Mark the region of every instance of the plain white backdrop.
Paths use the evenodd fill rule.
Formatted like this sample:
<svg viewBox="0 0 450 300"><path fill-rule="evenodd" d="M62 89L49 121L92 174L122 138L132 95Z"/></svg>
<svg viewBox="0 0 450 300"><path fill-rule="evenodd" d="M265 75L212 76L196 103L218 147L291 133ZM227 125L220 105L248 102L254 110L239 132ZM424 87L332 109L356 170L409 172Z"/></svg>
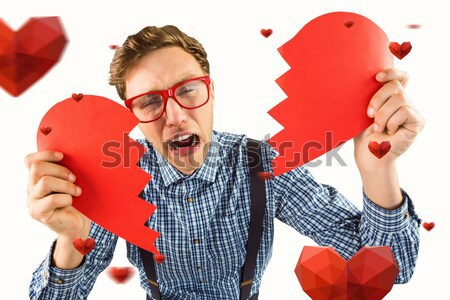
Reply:
<svg viewBox="0 0 450 300"><path fill-rule="evenodd" d="M122 43L127 36L139 31L143 26L173 24L202 42L208 53L216 92L215 129L245 134L261 139L268 134L274 135L282 127L265 112L286 97L274 81L289 68L276 49L293 37L308 21L327 12L338 11L349 11L361 14L371 19L385 31L391 41L410 41L413 46L411 53L401 61L395 60L396 67L408 71L412 76L406 93L425 117L427 124L414 145L398 162L400 184L413 198L420 217L425 221L435 221L436 227L430 233L421 228L421 247L416 270L411 282L405 285L396 285L386 299L448 299L448 234L449 222L448 171L450 166L447 158L449 101L448 92L450 42L448 38L450 23L444 1L329 0L263 1L150 1L49 1L8 1L2 0L0 17L16 30L31 16L60 16L70 41L60 62L44 77L19 97L15 98L0 89L1 154L0 159L0 260L0 299L27 299L31 274L45 256L55 235L28 215L26 203L26 188L28 172L23 161L25 155L36 150L36 132L41 118L51 106L77 92L100 95L119 101L114 88L107 84L109 64L114 52L108 46ZM302 290L293 271L303 246L315 244L280 222L277 222L273 257L263 278L260 299L309 299ZM353 158L353 142L347 142L339 152L348 166L339 166L335 160L332 166L323 165L310 169L318 180L335 186L361 208L361 182ZM116 285L104 272L99 277L89 299L145 299L136 275L125 285ZM124 240L119 240L112 266L128 266ZM272 28L274 33L266 39L258 32L263 28ZM408 29L407 24L422 24L421 29Z"/></svg>

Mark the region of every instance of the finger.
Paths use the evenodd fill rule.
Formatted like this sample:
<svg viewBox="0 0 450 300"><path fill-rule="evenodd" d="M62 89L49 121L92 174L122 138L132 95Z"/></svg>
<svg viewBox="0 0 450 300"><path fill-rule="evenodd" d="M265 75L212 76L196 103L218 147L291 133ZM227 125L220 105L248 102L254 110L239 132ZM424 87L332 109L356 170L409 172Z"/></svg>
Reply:
<svg viewBox="0 0 450 300"><path fill-rule="evenodd" d="M409 80L409 75L407 72L399 70L394 68L389 68L391 69L386 69L381 71L376 74L376 80L381 83L385 83L390 81L395 80L399 81L402 85L405 88Z"/></svg>
<svg viewBox="0 0 450 300"><path fill-rule="evenodd" d="M378 111L392 95L397 94L403 96L405 95L403 87L399 81L394 80L387 83L376 92L371 99L368 106L367 115L370 117L374 117Z"/></svg>
<svg viewBox="0 0 450 300"><path fill-rule="evenodd" d="M61 193L68 194L73 196L77 196L81 195L81 188L77 186L72 182L54 177L48 176L42 176L39 180L35 186L31 189L29 199L40 199L45 197L50 194L55 193Z"/></svg>
<svg viewBox="0 0 450 300"><path fill-rule="evenodd" d="M388 101L386 101L380 109L376 112L374 120L374 128L373 128L375 132L383 132L389 119L402 107L408 105L408 102L405 97L395 94L390 97Z"/></svg>
<svg viewBox="0 0 450 300"><path fill-rule="evenodd" d="M39 160L40 161L57 162L61 161L63 157L63 153L57 151L53 151L49 150L47 151L41 151L29 154L24 158L26 166L30 168L32 163Z"/></svg>
<svg viewBox="0 0 450 300"><path fill-rule="evenodd" d="M63 166L51 162L36 160L31 163L29 175L28 188L28 193L34 185L39 181L41 177L45 176L49 176L71 181L75 183L76 177L70 170Z"/></svg>
<svg viewBox="0 0 450 300"><path fill-rule="evenodd" d="M45 224L52 216L55 210L59 208L63 208L72 205L73 199L71 195L65 194L51 194L41 199L35 200L29 206L29 212L33 219L37 220Z"/></svg>
<svg viewBox="0 0 450 300"><path fill-rule="evenodd" d="M395 134L400 126L402 126L402 124L406 123L408 119L408 110L406 107L402 107L394 113L389 119L386 126L388 134Z"/></svg>

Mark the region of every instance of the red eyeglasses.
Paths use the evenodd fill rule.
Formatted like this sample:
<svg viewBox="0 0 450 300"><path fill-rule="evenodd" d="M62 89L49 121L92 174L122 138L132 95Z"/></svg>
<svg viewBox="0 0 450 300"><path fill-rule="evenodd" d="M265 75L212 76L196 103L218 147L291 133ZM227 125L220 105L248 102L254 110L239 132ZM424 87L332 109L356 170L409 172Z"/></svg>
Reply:
<svg viewBox="0 0 450 300"><path fill-rule="evenodd" d="M150 91L125 100L126 107L130 109L142 123L147 123L155 121L163 115L166 109L169 96L180 105L180 107L187 109L196 109L206 104L209 100L210 92L209 85L211 81L210 76L202 76L183 81L166 90L154 91Z"/></svg>

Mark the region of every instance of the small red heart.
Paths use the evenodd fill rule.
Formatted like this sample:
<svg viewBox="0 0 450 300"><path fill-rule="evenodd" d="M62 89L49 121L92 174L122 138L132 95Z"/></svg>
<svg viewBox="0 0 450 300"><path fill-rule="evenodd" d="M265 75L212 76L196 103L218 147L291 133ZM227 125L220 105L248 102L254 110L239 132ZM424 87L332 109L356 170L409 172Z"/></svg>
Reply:
<svg viewBox="0 0 450 300"><path fill-rule="evenodd" d="M260 180L266 181L267 180L273 179L273 174L270 172L258 172L257 174Z"/></svg>
<svg viewBox="0 0 450 300"><path fill-rule="evenodd" d="M72 99L73 99L77 102L81 101L82 97L83 99L83 94L81 93L76 94L78 93L72 93Z"/></svg>
<svg viewBox="0 0 450 300"><path fill-rule="evenodd" d="M354 22L350 20L347 20L343 22L344 26L348 28L352 27L354 24Z"/></svg>
<svg viewBox="0 0 450 300"><path fill-rule="evenodd" d="M435 227L435 223L433 222L424 222L422 226L424 226L422 227L428 231L430 231Z"/></svg>
<svg viewBox="0 0 450 300"><path fill-rule="evenodd" d="M112 50L115 50L120 47L117 45L111 45L108 47Z"/></svg>
<svg viewBox="0 0 450 300"><path fill-rule="evenodd" d="M421 25L419 24L411 24L407 25L407 28L412 29L417 29L421 28Z"/></svg>
<svg viewBox="0 0 450 300"><path fill-rule="evenodd" d="M400 45L396 42L391 42L389 46L389 48L392 54L394 54L397 58L401 60L403 58L411 51L412 47L410 42L404 42Z"/></svg>
<svg viewBox="0 0 450 300"><path fill-rule="evenodd" d="M378 142L372 141L370 141L368 147L371 153L375 155L378 159L380 159L385 155L388 153L391 148L391 145L389 141L383 141L380 145Z"/></svg>
<svg viewBox="0 0 450 300"><path fill-rule="evenodd" d="M84 240L80 238L77 238L73 240L73 244L76 249L83 255L86 255L95 247L96 243L94 239L93 238L89 238L85 240Z"/></svg>
<svg viewBox="0 0 450 300"><path fill-rule="evenodd" d="M133 268L131 267L109 267L107 271L108 275L117 283L122 284L129 280L133 276L134 272Z"/></svg>
<svg viewBox="0 0 450 300"><path fill-rule="evenodd" d="M156 254L154 255L154 259L158 264L162 264L165 260L165 255L161 254Z"/></svg>
<svg viewBox="0 0 450 300"><path fill-rule="evenodd" d="M267 38L273 33L272 29L261 29L261 31L260 31L263 36Z"/></svg>
<svg viewBox="0 0 450 300"><path fill-rule="evenodd" d="M52 130L52 128L50 127L40 127L40 129L41 133L43 133L46 137Z"/></svg>

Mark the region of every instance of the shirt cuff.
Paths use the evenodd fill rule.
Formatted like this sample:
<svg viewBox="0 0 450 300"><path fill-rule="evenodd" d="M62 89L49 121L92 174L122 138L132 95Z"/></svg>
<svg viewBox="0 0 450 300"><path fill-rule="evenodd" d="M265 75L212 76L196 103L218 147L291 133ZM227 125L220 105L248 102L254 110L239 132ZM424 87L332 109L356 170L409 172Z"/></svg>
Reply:
<svg viewBox="0 0 450 300"><path fill-rule="evenodd" d="M46 259L44 269L43 267L44 277L47 282L48 280L48 286L53 287L51 288L62 290L69 289L75 286L81 279L83 274L85 258L84 257L80 265L80 266L74 269L61 269L51 265L51 262L56 241L55 241L52 246L49 254Z"/></svg>
<svg viewBox="0 0 450 300"><path fill-rule="evenodd" d="M363 191L364 198L363 211L363 215L366 219L370 225L380 231L388 233L393 233L401 231L407 228L410 222L409 218L413 217L417 219L412 201L407 193L401 188L401 192L403 197L402 204L399 208L391 210L383 208L378 205L369 199Z"/></svg>

